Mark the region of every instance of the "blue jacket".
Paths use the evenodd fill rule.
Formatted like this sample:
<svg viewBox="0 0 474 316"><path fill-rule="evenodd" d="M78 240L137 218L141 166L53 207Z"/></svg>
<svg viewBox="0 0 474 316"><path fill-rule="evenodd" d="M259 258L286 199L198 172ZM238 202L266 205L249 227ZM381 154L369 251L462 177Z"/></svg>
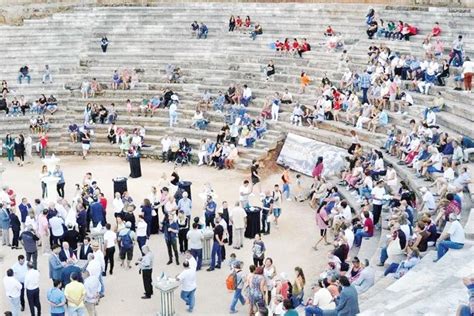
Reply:
<svg viewBox="0 0 474 316"><path fill-rule="evenodd" d="M62 274L63 266L58 256L57 256L53 254L53 255L50 256L49 261L49 275L50 279L55 280L61 280Z"/></svg>
<svg viewBox="0 0 474 316"><path fill-rule="evenodd" d="M0 209L0 228L3 229L9 229L10 227L10 218L8 210L4 209Z"/></svg>
<svg viewBox="0 0 474 316"><path fill-rule="evenodd" d="M102 205L98 202L95 202L90 205L90 217L94 227L97 226L98 223L101 223L102 225L106 224L104 222L104 214Z"/></svg>
<svg viewBox="0 0 474 316"><path fill-rule="evenodd" d="M336 302L336 306L337 316L354 316L360 313L358 302L358 295L356 289L351 285L343 288L339 297Z"/></svg>

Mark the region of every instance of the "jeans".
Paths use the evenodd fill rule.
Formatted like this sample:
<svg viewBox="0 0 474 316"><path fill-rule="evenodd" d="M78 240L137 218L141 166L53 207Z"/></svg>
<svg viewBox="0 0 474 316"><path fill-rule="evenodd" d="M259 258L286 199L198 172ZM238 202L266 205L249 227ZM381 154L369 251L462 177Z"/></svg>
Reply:
<svg viewBox="0 0 474 316"><path fill-rule="evenodd" d="M368 103L368 99L367 94L369 88L361 88L362 90L363 95L362 98L362 104L367 103Z"/></svg>
<svg viewBox="0 0 474 316"><path fill-rule="evenodd" d="M58 183L57 186L57 192L60 197L64 198L64 190L65 184L64 182L62 183Z"/></svg>
<svg viewBox="0 0 474 316"><path fill-rule="evenodd" d="M454 49L453 50L452 56L449 60L448 65L450 65L454 58L457 56L459 60L461 66L463 63L462 51Z"/></svg>
<svg viewBox="0 0 474 316"><path fill-rule="evenodd" d="M385 276L386 276L391 273L395 273L397 270L399 266L399 264L397 263L391 263L387 269L385 270L384 275Z"/></svg>
<svg viewBox="0 0 474 316"><path fill-rule="evenodd" d="M25 78L27 79L27 83L29 84L31 80L31 76L29 74L23 75L21 72L18 76L18 81L20 85L22 83L22 79Z"/></svg>
<svg viewBox="0 0 474 316"><path fill-rule="evenodd" d="M52 78L52 75L50 74L44 74L43 77L42 81L44 84L47 80L48 78L51 84L53 80Z"/></svg>
<svg viewBox="0 0 474 316"><path fill-rule="evenodd" d="M177 241L175 237L174 239L170 240L166 240L167 249L168 251L169 261L172 261L173 259L173 253L174 251L175 258L177 263L179 263L179 259L177 245Z"/></svg>
<svg viewBox="0 0 474 316"><path fill-rule="evenodd" d="M34 269L37 269L37 263L38 251L31 253L30 252L26 252L26 261L28 262L32 261L32 262Z"/></svg>
<svg viewBox="0 0 474 316"><path fill-rule="evenodd" d="M196 259L197 263L196 269L197 271L201 269L202 263L202 249L190 249L190 251L194 258Z"/></svg>
<svg viewBox="0 0 474 316"><path fill-rule="evenodd" d="M188 311L192 311L195 305L195 293L196 289L189 291L181 291L180 297L183 299L188 307Z"/></svg>
<svg viewBox="0 0 474 316"><path fill-rule="evenodd" d="M261 232L264 233L270 233L270 223L267 221L268 217L268 211L263 211L261 217Z"/></svg>
<svg viewBox="0 0 474 316"><path fill-rule="evenodd" d="M354 244L356 247L360 247L361 246L362 238L365 237L371 237L367 232L362 229L358 229L356 232L354 239Z"/></svg>
<svg viewBox="0 0 474 316"><path fill-rule="evenodd" d="M206 227L210 226L214 226L214 224L215 212L210 212L206 211L205 214L205 225Z"/></svg>
<svg viewBox="0 0 474 316"><path fill-rule="evenodd" d="M444 256L449 249L462 249L464 245L465 244L454 242L453 242L448 239L449 240L443 240L437 243L437 258L438 260Z"/></svg>
<svg viewBox="0 0 474 316"><path fill-rule="evenodd" d="M387 247L383 247L381 250L380 259L380 263L384 264L385 262L388 258L388 256Z"/></svg>
<svg viewBox="0 0 474 316"><path fill-rule="evenodd" d="M177 113L170 113L169 116L169 123L170 127L172 127L177 124Z"/></svg>
<svg viewBox="0 0 474 316"><path fill-rule="evenodd" d="M242 289L237 288L234 292L230 308L230 311L234 312L237 310L235 309L238 302L239 300L243 306L244 304L245 306L245 299L243 295L242 294Z"/></svg>
<svg viewBox="0 0 474 316"><path fill-rule="evenodd" d="M222 256L221 249L222 251L221 245L216 241L215 240L212 247L211 256L211 261L210 268L211 270L215 268L216 266L219 267L221 266ZM216 263L216 255L217 257L217 266Z"/></svg>
<svg viewBox="0 0 474 316"><path fill-rule="evenodd" d="M41 313L40 295L40 291L38 287L37 289L31 290L26 290L27 298L30 310L31 315L36 315L35 312L35 306L37 311L37 315L40 315Z"/></svg>
<svg viewBox="0 0 474 316"><path fill-rule="evenodd" d="M282 187L282 192L284 196L285 196L287 200L288 199L290 198L290 187L288 183L284 183Z"/></svg>
<svg viewBox="0 0 474 316"><path fill-rule="evenodd" d="M305 316L322 316L324 311L317 306L316 306L309 305L305 307Z"/></svg>
<svg viewBox="0 0 474 316"><path fill-rule="evenodd" d="M11 303L11 308L12 316L19 316L20 314L20 297L13 298L9 297L10 305Z"/></svg>
<svg viewBox="0 0 474 316"><path fill-rule="evenodd" d="M67 315L70 316L85 316L85 307L68 307L67 310L68 311Z"/></svg>

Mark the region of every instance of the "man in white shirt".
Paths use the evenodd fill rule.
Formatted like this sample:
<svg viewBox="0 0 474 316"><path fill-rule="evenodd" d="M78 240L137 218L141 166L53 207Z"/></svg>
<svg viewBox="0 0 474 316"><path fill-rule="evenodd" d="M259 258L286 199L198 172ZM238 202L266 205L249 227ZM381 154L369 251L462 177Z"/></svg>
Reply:
<svg viewBox="0 0 474 316"><path fill-rule="evenodd" d="M247 218L247 214L243 208L241 207L239 202L236 202L235 207L231 210L230 219L232 223L234 240L233 243L235 249L240 249L243 245L244 232L247 224L246 220Z"/></svg>
<svg viewBox="0 0 474 316"><path fill-rule="evenodd" d="M196 269L198 272L201 268L202 262L202 244L204 237L202 232L199 228L199 224L197 223L193 223L192 228L193 229L187 232L188 245L191 253L193 257L197 259Z"/></svg>
<svg viewBox="0 0 474 316"><path fill-rule="evenodd" d="M461 224L457 219L457 215L452 212L449 216L449 221L451 225L445 229L448 231L443 232L439 238L437 244L437 259L433 260L436 262L440 259L447 253L449 249L462 249L464 245L465 239L465 233L463 228Z"/></svg>
<svg viewBox="0 0 474 316"><path fill-rule="evenodd" d="M49 224L51 229L52 239L52 244L57 244L59 245L60 238L63 236L64 232L64 222L62 218L58 215L55 216L49 219Z"/></svg>
<svg viewBox="0 0 474 316"><path fill-rule="evenodd" d="M18 261L13 265L12 270L14 271L14 275L16 279L22 284L20 300L21 306L21 311L24 311L25 306L24 293L24 288L25 276L28 270L24 255L19 255L18 257Z"/></svg>
<svg viewBox="0 0 474 316"><path fill-rule="evenodd" d="M240 186L239 191L239 201L241 202L241 206L244 207L244 208L249 206L249 197L252 192L252 187L249 182L248 180L244 180L243 184Z"/></svg>
<svg viewBox="0 0 474 316"><path fill-rule="evenodd" d="M101 284L101 290L100 294L102 298L103 295L104 297L105 287L103 280L103 272L105 272L105 261L103 252L100 250L99 243L95 241L92 243L92 247L94 256L94 260L97 260L100 264L101 269L101 273L99 277L99 280Z"/></svg>
<svg viewBox="0 0 474 316"><path fill-rule="evenodd" d="M313 298L309 300L308 304L305 308L305 315L323 315L324 310L335 310L336 306L333 298L331 294L327 288L324 288L320 282L312 284L312 289L314 293Z"/></svg>
<svg viewBox="0 0 474 316"><path fill-rule="evenodd" d="M379 227L381 226L379 223L380 218L383 204L383 200L386 193L384 186L384 182L383 180L379 180L376 184L376 186L371 190L372 198L373 209L372 211L374 218L374 225Z"/></svg>
<svg viewBox="0 0 474 316"><path fill-rule="evenodd" d="M111 229L111 224L107 222L106 227L106 231L103 236L104 240L105 253L104 262L105 260L104 267L104 275L106 274L107 270L107 266L110 261L110 268L109 272L111 276L113 273L114 264L114 260L115 246L117 238L116 233L114 233Z"/></svg>
<svg viewBox="0 0 474 316"><path fill-rule="evenodd" d="M165 135L161 141L162 149L162 162L164 162L168 161L168 153L170 149L171 145L171 140L168 135Z"/></svg>
<svg viewBox="0 0 474 316"><path fill-rule="evenodd" d="M40 293L39 286L40 275L38 271L39 270L35 270L32 262L27 263L28 270L25 276L25 280L24 285L26 291L28 302L30 309L31 315L41 315ZM35 307L37 312L35 314Z"/></svg>
<svg viewBox="0 0 474 316"><path fill-rule="evenodd" d="M423 193L422 200L422 202L419 208L419 211L424 211L422 210L426 207L427 212L431 214L433 214L434 213L436 209L436 205L435 200L433 195L426 187L422 187L421 189L420 187L420 192Z"/></svg>
<svg viewBox="0 0 474 316"><path fill-rule="evenodd" d="M196 270L191 268L189 261L185 260L183 263L183 267L185 268L176 278L181 284L181 297L186 303L188 307L187 311L191 313L193 310L195 303L195 293L197 285L196 282Z"/></svg>
<svg viewBox="0 0 474 316"><path fill-rule="evenodd" d="M192 269L196 270L197 268L197 262L195 258L194 258L192 254L188 249L185 253L185 260L189 262L189 266L191 270Z"/></svg>
<svg viewBox="0 0 474 316"><path fill-rule="evenodd" d="M241 105L242 103L246 108L251 100L252 96L252 92L250 88L246 85L242 86L244 87L241 101Z"/></svg>
<svg viewBox="0 0 474 316"><path fill-rule="evenodd" d="M20 298L22 286L20 282L14 277L14 271L11 269L7 269L6 275L3 279L4 288L4 292L10 302L12 315L15 316L20 316Z"/></svg>
<svg viewBox="0 0 474 316"><path fill-rule="evenodd" d="M84 287L86 291L84 302L89 315L96 315L96 304L99 302L101 286L99 279L95 276L91 276L87 270L83 272Z"/></svg>

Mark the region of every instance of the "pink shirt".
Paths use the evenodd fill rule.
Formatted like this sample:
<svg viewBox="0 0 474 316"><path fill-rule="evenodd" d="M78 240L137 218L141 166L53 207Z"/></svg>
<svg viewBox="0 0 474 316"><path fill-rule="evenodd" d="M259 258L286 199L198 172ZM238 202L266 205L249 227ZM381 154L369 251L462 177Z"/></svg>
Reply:
<svg viewBox="0 0 474 316"><path fill-rule="evenodd" d="M38 234L41 236L47 236L49 232L49 224L46 216L44 215L40 215L38 219Z"/></svg>

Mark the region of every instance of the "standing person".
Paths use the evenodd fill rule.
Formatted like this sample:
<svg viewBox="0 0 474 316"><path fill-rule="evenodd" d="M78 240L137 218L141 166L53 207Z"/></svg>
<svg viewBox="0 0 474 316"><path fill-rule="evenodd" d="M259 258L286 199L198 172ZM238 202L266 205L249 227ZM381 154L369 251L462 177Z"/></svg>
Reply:
<svg viewBox="0 0 474 316"><path fill-rule="evenodd" d="M39 236L43 254L48 253L50 249L50 241L49 243L50 238L49 223L47 218L48 210L44 209L38 217L38 230L37 232Z"/></svg>
<svg viewBox="0 0 474 316"><path fill-rule="evenodd" d="M263 266L263 261L265 257L265 249L266 251L265 245L261 238L260 234L256 234L252 249L253 256L253 260L254 264L256 267Z"/></svg>
<svg viewBox="0 0 474 316"><path fill-rule="evenodd" d="M57 280L54 280L53 285L53 287L48 291L47 295L47 299L50 306L50 312L51 316L64 316L66 311L66 298L62 290L61 289L62 285L61 281Z"/></svg>
<svg viewBox="0 0 474 316"><path fill-rule="evenodd" d="M451 65L451 63L457 56L458 60L459 66L462 66L463 64L463 53L464 47L463 36L461 35L459 35L457 39L453 41L452 48L452 53L450 58L448 62L448 65Z"/></svg>
<svg viewBox="0 0 474 316"><path fill-rule="evenodd" d="M263 275L263 267L256 267L252 266L255 268L254 274L250 276L248 280L247 279L248 284L246 285L249 289L249 295L248 299L249 303L249 311L250 315L256 315L255 309L258 311L260 308L265 306L266 296L265 294L266 290L266 286L265 279Z"/></svg>
<svg viewBox="0 0 474 316"><path fill-rule="evenodd" d="M188 307L187 311L192 314L195 304L195 294L197 286L196 281L196 270L190 266L190 262L186 259L183 263L184 270L175 278L181 283L181 297Z"/></svg>
<svg viewBox="0 0 474 316"><path fill-rule="evenodd" d="M14 271L14 275L16 279L20 282L22 287L20 297L21 311L24 311L25 307L24 290L25 289L24 284L25 280L25 276L28 270L27 265L25 261L25 257L23 255L19 255L18 257L18 261L13 265L12 270Z"/></svg>
<svg viewBox="0 0 474 316"><path fill-rule="evenodd" d="M291 201L290 194L290 183L291 181L289 171L289 166L286 166L284 171L281 177L283 183L282 190L284 191L282 191L285 196L287 201Z"/></svg>
<svg viewBox="0 0 474 316"><path fill-rule="evenodd" d="M87 271L83 271L82 275L84 287L86 292L84 300L85 306L89 316L97 316L96 307L99 301L100 297L101 284L97 276L91 275L89 271L85 270Z"/></svg>
<svg viewBox="0 0 474 316"><path fill-rule="evenodd" d="M243 295L242 296L242 291L244 287L245 281L245 275L241 268L242 268L242 263L240 262L236 262L233 266L233 271L231 272L235 274L236 285L235 283L235 289L230 307L230 313L232 314L237 313L236 306L239 301L243 305L245 305L245 299Z"/></svg>
<svg viewBox="0 0 474 316"><path fill-rule="evenodd" d="M61 251L61 247L57 244L53 244L52 248L51 246L52 253L49 258L49 275L50 279L54 280L58 280L61 281L61 276L64 265L59 258L59 252Z"/></svg>
<svg viewBox="0 0 474 316"><path fill-rule="evenodd" d="M11 249L19 249L19 237L21 228L21 224L20 220L16 214L14 209L12 209L9 214L10 218L10 227L12 231L12 238Z"/></svg>
<svg viewBox="0 0 474 316"><path fill-rule="evenodd" d="M179 265L179 259L177 245L177 235L179 231L179 227L174 218L173 212L170 212L165 218L163 224L163 229L165 240L167 247L169 259L167 265L172 264L173 260L173 251L176 261L176 265Z"/></svg>
<svg viewBox="0 0 474 316"><path fill-rule="evenodd" d="M51 71L51 70L48 64L46 64L43 70L42 83L43 85L49 78L49 83L52 84L53 82Z"/></svg>
<svg viewBox="0 0 474 316"><path fill-rule="evenodd" d="M21 241L23 245L25 251L26 257L27 262L32 262L34 270L35 269L37 269L37 260L38 254L37 243L40 239L36 234L34 230L31 226L27 226L25 231L22 232L19 238Z"/></svg>
<svg viewBox="0 0 474 316"><path fill-rule="evenodd" d="M89 131L86 130L82 133L81 138L82 146L83 160L85 160L88 153L90 149L91 140Z"/></svg>
<svg viewBox="0 0 474 316"><path fill-rule="evenodd" d="M20 159L19 160L18 165L22 167L25 159L25 140L23 135L21 134L20 134L16 141L14 147L16 156Z"/></svg>
<svg viewBox="0 0 474 316"><path fill-rule="evenodd" d="M222 247L224 244L224 230L223 226L222 226L217 223L216 224L213 233L213 244L211 254L211 262L210 267L206 270L208 271L212 271L216 268L219 269L221 268L222 254ZM216 256L217 258L217 264L216 261Z"/></svg>
<svg viewBox="0 0 474 316"><path fill-rule="evenodd" d="M179 211L178 215L178 219L177 221L179 229L178 235L179 243L179 250L181 254L182 254L188 250L188 246L187 233L189 232L189 228L190 226L188 217L186 217L183 211Z"/></svg>
<svg viewBox="0 0 474 316"><path fill-rule="evenodd" d="M152 222L152 207L151 203L149 199L144 199L143 205L141 207L141 213L147 225L147 238L149 238L151 232Z"/></svg>
<svg viewBox="0 0 474 316"><path fill-rule="evenodd" d="M14 160L14 141L10 134L7 134L4 141L3 145L6 149L7 153L7 158L8 162L13 162Z"/></svg>
<svg viewBox="0 0 474 316"><path fill-rule="evenodd" d="M21 202L18 206L21 215L21 219L22 229L24 229L26 228L25 223L30 210L32 210L31 205L26 198L22 198ZM35 213L34 215L36 215Z"/></svg>
<svg viewBox="0 0 474 316"><path fill-rule="evenodd" d="M27 163L32 163L32 144L33 146L32 137L29 135L27 135L24 142L25 146L25 151Z"/></svg>
<svg viewBox="0 0 474 316"><path fill-rule="evenodd" d="M270 225L269 216L272 214L273 210L273 205L274 203L273 198L271 193L268 189L264 194L264 198L262 200L262 205L261 226L261 234L262 232L265 236L266 235L270 234Z"/></svg>
<svg viewBox="0 0 474 316"><path fill-rule="evenodd" d="M199 224L197 223L193 223L192 228L192 230L188 231L186 237L188 239L188 243L190 251L193 257L197 260L197 264L196 269L198 272L201 268L202 264L202 245L204 238L202 231L199 228Z"/></svg>
<svg viewBox="0 0 474 316"><path fill-rule="evenodd" d="M150 299L153 294L152 276L153 266L153 254L146 244L142 249L144 256L139 259L139 266L142 276L143 283L145 292L144 296L140 297L143 299Z"/></svg>
<svg viewBox="0 0 474 316"><path fill-rule="evenodd" d="M64 198L64 191L65 183L64 174L59 165L57 165L55 171L53 172L53 176L60 178L60 179L57 184L57 192L60 197Z"/></svg>
<svg viewBox="0 0 474 316"><path fill-rule="evenodd" d="M372 197L372 203L373 223L379 230L382 224L378 222L380 221L383 204L383 200L386 193L384 186L384 182L383 180L379 180L376 184L376 186L372 189L371 193Z"/></svg>
<svg viewBox="0 0 474 316"><path fill-rule="evenodd" d="M247 214L243 208L241 207L239 202L236 202L234 207L231 211L230 215L230 219L233 224L233 228L234 230L233 234L234 238L233 245L234 243L234 249L239 249L243 247L244 233L247 223Z"/></svg>
<svg viewBox="0 0 474 316"><path fill-rule="evenodd" d="M259 195L260 194L262 194L261 189L261 182L260 184L261 178L258 173L259 165L260 164L256 161L258 160L253 160L252 163L251 170L251 174L252 188L257 185Z"/></svg>
<svg viewBox="0 0 474 316"><path fill-rule="evenodd" d="M329 216L323 204L322 206L318 207L318 208L315 215L316 224L318 227L320 231L320 238L313 247L313 248L317 252L319 243L324 240L326 245L330 244L327 239L327 230L329 226Z"/></svg>
<svg viewBox="0 0 474 316"><path fill-rule="evenodd" d="M233 224L230 218L230 215L227 201L223 201L222 204L222 208L219 213L220 213L221 218L225 221L227 230L226 228L225 234L226 233L228 237L228 245L232 247L233 241Z"/></svg>
<svg viewBox="0 0 474 316"><path fill-rule="evenodd" d="M120 252L121 266L124 266L125 259L127 259L127 266L130 270L131 266L131 261L133 258L133 250L136 238L135 232L131 230L132 225L131 222L127 221L124 228L119 231L118 238Z"/></svg>
<svg viewBox="0 0 474 316"><path fill-rule="evenodd" d="M216 212L217 205L216 204L213 200L211 195L207 195L207 200L205 204L205 226L207 227L211 226L214 227L214 220Z"/></svg>
<svg viewBox="0 0 474 316"><path fill-rule="evenodd" d="M5 246L11 246L10 241L9 235L10 235L9 231L10 227L10 217L8 209L4 206L2 202L0 202L0 227L2 231L2 245Z"/></svg>
<svg viewBox="0 0 474 316"><path fill-rule="evenodd" d="M84 300L86 295L86 291L84 285L78 281L80 276L76 273L72 273L70 277L71 282L66 285L64 292L65 296L67 300L68 304L67 303L68 316L81 316L85 314L85 307Z"/></svg>
<svg viewBox="0 0 474 316"><path fill-rule="evenodd" d="M141 213L138 217L138 220L136 224L136 234L138 246L143 257L144 254L142 248L145 245L147 241L147 230L148 226L144 219L143 215Z"/></svg>
<svg viewBox="0 0 474 316"><path fill-rule="evenodd" d="M4 292L8 299L10 303L11 308L12 316L20 316L20 297L22 288L22 284L14 277L14 272L12 269L8 269L4 278L3 277Z"/></svg>
<svg viewBox="0 0 474 316"><path fill-rule="evenodd" d="M295 309L297 307L303 302L304 289L305 283L306 282L304 274L302 268L298 267L295 267L295 272L296 276L295 280L292 285L292 293L291 300Z"/></svg>
<svg viewBox="0 0 474 316"><path fill-rule="evenodd" d="M42 168L40 175L41 184L42 192L42 199L44 199L47 197L46 184L44 181L45 178L49 176L49 172L46 165L43 165Z"/></svg>
<svg viewBox="0 0 474 316"><path fill-rule="evenodd" d="M273 214L275 227L278 228L278 220L281 214L281 205L283 197L283 194L278 184L277 183L274 187L273 194L272 192L273 200Z"/></svg>
<svg viewBox="0 0 474 316"><path fill-rule="evenodd" d="M40 152L40 158L43 159L46 157L46 154L48 142L48 136L45 134L47 133L41 133L39 134Z"/></svg>
<svg viewBox="0 0 474 316"><path fill-rule="evenodd" d="M30 310L32 316L36 315L35 310L36 307L37 315L41 315L40 291L39 287L40 273L36 270L31 262L27 262L28 271L26 272L24 286L26 290L27 297Z"/></svg>
<svg viewBox="0 0 474 316"><path fill-rule="evenodd" d="M100 45L103 53L105 54L106 53L109 42L106 36L105 35L101 38L100 42Z"/></svg>
<svg viewBox="0 0 474 316"><path fill-rule="evenodd" d="M240 186L239 191L239 198L241 205L243 208L247 208L250 206L249 201L249 197L253 190L253 189L248 180L244 180L243 183L244 184Z"/></svg>
<svg viewBox="0 0 474 316"><path fill-rule="evenodd" d="M469 59L471 58L467 57L466 57L462 67L463 67L464 85L466 93L467 92L472 92L472 80L474 72L474 62Z"/></svg>
<svg viewBox="0 0 474 316"><path fill-rule="evenodd" d="M117 235L111 229L111 224L107 222L106 227L106 232L104 233L103 240L104 238L105 255L104 259L105 261L105 265L104 274L106 274L108 265L110 261L110 267L109 274L111 275L113 274L114 262L115 247L117 240Z"/></svg>

